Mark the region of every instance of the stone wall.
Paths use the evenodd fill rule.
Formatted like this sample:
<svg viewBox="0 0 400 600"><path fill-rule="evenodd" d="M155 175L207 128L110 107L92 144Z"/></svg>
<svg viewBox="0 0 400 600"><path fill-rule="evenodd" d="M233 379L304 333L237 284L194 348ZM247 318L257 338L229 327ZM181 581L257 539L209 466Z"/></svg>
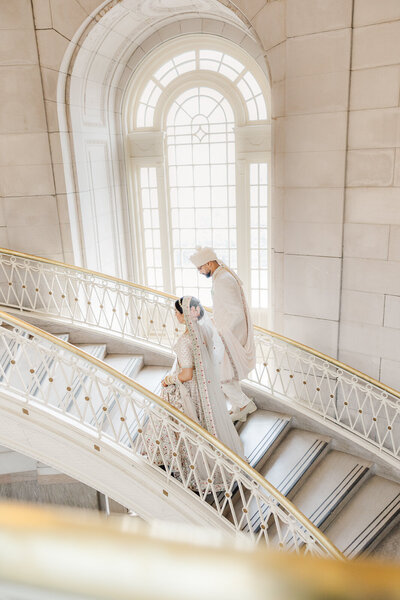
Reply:
<svg viewBox="0 0 400 600"><path fill-rule="evenodd" d="M354 6L353 32L346 183L342 294L340 322L340 358L392 386L400 389L400 124L399 103L400 81L400 3L396 0L356 0Z"/></svg>
<svg viewBox="0 0 400 600"><path fill-rule="evenodd" d="M396 0L285 0L277 0L262 7L252 18L262 38L271 71L275 160L272 226L273 232L275 329L338 358L394 387L400 388L400 119L399 111L400 73L400 3ZM272 23L278 18L285 24L273 29Z"/></svg>
<svg viewBox="0 0 400 600"><path fill-rule="evenodd" d="M41 39L38 27L51 27L51 22L42 19L47 1L35 0L34 4L39 9L34 22L31 0L0 0L0 196L1 200L0 221L0 242L2 246L33 253L60 260L73 261L60 153L57 144L58 125L55 112L55 98L54 93L58 72L53 70L50 78L40 66L40 47ZM48 80L52 77L54 90L50 93Z"/></svg>
<svg viewBox="0 0 400 600"><path fill-rule="evenodd" d="M276 300L276 327L286 335L334 356L337 352L339 323L342 251L344 185L345 179L349 69L350 64L352 0L301 0L287 0L285 4L285 33L281 35L280 44L267 50L267 55L273 75L273 92L275 144L275 173L274 214L276 218L274 248L276 264L275 286L280 295Z"/></svg>

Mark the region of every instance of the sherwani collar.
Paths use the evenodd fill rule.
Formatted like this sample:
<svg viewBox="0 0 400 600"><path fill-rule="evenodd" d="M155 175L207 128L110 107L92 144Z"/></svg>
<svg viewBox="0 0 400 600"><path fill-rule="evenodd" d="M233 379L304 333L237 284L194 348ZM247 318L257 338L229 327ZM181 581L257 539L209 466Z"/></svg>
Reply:
<svg viewBox="0 0 400 600"><path fill-rule="evenodd" d="M225 270L223 266L219 265L217 268L214 272L212 276L213 280L215 280L218 275L219 274L223 271L221 270Z"/></svg>

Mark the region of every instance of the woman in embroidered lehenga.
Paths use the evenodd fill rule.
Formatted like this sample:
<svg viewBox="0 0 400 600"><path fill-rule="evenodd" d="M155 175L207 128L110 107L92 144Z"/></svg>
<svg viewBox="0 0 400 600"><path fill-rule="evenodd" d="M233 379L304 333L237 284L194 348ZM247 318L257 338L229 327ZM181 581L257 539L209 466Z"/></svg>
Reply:
<svg viewBox="0 0 400 600"><path fill-rule="evenodd" d="M186 329L174 346L176 358L171 371L162 382L162 398L198 423L243 458L243 446L229 415L220 382L219 365L224 349L215 328L198 300L194 297L186 296L175 302L175 309L178 322L186 325ZM163 466L177 478L186 481L192 489L208 489L212 480L214 491L224 490L229 483L221 474L211 458L207 459L207 466L204 461L205 453L196 455L196 449L187 439L183 440L177 431L171 432L171 428L149 423L145 434L146 453L154 463Z"/></svg>

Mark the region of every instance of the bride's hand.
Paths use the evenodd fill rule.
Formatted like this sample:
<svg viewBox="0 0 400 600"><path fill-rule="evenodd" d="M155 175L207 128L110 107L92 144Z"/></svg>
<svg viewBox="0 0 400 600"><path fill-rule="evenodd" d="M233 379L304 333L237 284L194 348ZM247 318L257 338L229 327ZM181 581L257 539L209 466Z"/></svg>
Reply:
<svg viewBox="0 0 400 600"><path fill-rule="evenodd" d="M166 380L164 378L161 383L161 384L163 387L167 387L168 384L164 381Z"/></svg>

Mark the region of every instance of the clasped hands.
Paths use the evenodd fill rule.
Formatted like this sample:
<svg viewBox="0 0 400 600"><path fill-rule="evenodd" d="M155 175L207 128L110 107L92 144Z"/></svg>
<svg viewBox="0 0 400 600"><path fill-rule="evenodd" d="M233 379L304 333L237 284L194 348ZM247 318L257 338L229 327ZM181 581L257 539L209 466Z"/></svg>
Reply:
<svg viewBox="0 0 400 600"><path fill-rule="evenodd" d="M168 385L172 385L177 383L178 378L177 375L168 375L162 380L161 384L163 387L167 387Z"/></svg>

